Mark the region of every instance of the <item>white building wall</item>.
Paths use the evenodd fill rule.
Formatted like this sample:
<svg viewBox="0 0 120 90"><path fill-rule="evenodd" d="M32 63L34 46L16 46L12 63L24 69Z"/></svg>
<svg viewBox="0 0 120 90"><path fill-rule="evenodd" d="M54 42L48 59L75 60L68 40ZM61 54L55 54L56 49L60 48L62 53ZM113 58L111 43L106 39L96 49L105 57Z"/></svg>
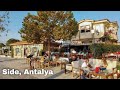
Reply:
<svg viewBox="0 0 120 90"><path fill-rule="evenodd" d="M113 26L112 26L108 28L108 30L112 30L111 37L114 39L118 40L118 37L116 33L118 32L118 31L117 27Z"/></svg>
<svg viewBox="0 0 120 90"><path fill-rule="evenodd" d="M88 26L92 27L92 22L83 22L79 24L79 31L81 28L81 26Z"/></svg>
<svg viewBox="0 0 120 90"><path fill-rule="evenodd" d="M94 24L93 26L93 30L97 31L95 33L95 37L98 38L102 37L104 35L105 29L104 27L106 26L102 23L100 24ZM98 30L99 34L97 32Z"/></svg>
<svg viewBox="0 0 120 90"><path fill-rule="evenodd" d="M79 24L79 29L80 31L82 26L83 27L90 26L90 30L93 30L91 29L96 30L100 33L98 35L98 32L97 34L95 30L95 36L93 37L98 38L99 38L103 36L104 34L104 29L105 25L103 23L95 24L91 23L93 22L83 22ZM91 32L86 32L88 33L80 33L80 38L83 39L88 38L92 38L92 36Z"/></svg>
<svg viewBox="0 0 120 90"><path fill-rule="evenodd" d="M32 50L33 47L36 47L38 52L38 49L40 52L43 48L43 44L35 44L33 45L19 45L13 46L13 50L14 56L12 57L17 58L24 58L25 57L24 54L24 49L27 48L28 50L28 54L30 54ZM20 52L16 53L17 51L16 50L18 47L19 50L18 51Z"/></svg>
<svg viewBox="0 0 120 90"><path fill-rule="evenodd" d="M91 42L91 40L93 37L91 31L91 30L95 30L94 37L95 38L97 42L99 42L99 38L103 37L105 32L109 30L109 29L113 29L113 34L111 34L111 37L114 37L112 38L118 40L117 31L118 33L118 26L114 23L108 21L104 21L98 22L100 21L87 20L83 20L79 23L78 28L78 30L80 30L77 35L77 37L80 37L81 41L88 40ZM74 40L76 39L77 40L79 39L75 37ZM90 29L87 28L88 26L89 28Z"/></svg>

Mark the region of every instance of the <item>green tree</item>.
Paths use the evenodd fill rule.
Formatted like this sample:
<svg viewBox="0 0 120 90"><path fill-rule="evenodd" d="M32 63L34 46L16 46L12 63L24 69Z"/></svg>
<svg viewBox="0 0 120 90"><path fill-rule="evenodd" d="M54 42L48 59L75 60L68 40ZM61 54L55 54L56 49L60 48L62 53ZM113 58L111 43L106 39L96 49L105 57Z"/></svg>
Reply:
<svg viewBox="0 0 120 90"><path fill-rule="evenodd" d="M7 47L8 46L12 43L14 43L20 41L20 40L12 38L10 39L6 42Z"/></svg>
<svg viewBox="0 0 120 90"><path fill-rule="evenodd" d="M95 44L97 45L92 44L91 46L90 44L90 49L92 53L96 53L95 54L95 58L101 58L102 54L109 53L120 52L120 45L108 44ZM95 52L94 51L95 49Z"/></svg>
<svg viewBox="0 0 120 90"><path fill-rule="evenodd" d="M48 51L50 51L50 44L51 40L57 40L61 39L66 40L70 40L73 35L77 34L78 30L78 27L77 22L74 17L72 12L70 11L39 11L38 10L37 15L31 15L30 13L25 17L23 22L23 26L21 30L18 32L20 33L22 38L24 39L22 40L25 40L29 42L37 43L41 43L47 41L48 43Z"/></svg>
<svg viewBox="0 0 120 90"><path fill-rule="evenodd" d="M9 12L7 11L1 11L0 14L0 32L6 31L7 33L8 31L7 27L10 21L9 20Z"/></svg>
<svg viewBox="0 0 120 90"><path fill-rule="evenodd" d="M0 43L0 48L4 47L5 45L2 43Z"/></svg>

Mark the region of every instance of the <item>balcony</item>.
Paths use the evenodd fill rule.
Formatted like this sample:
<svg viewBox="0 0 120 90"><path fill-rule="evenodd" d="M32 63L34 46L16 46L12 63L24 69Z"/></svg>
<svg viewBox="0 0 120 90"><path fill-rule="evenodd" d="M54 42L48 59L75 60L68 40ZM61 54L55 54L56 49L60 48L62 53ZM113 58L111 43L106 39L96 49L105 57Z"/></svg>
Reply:
<svg viewBox="0 0 120 90"><path fill-rule="evenodd" d="M85 33L80 33L80 39L91 39L92 37L92 33L90 32L83 32ZM103 32L99 32L99 34L95 33L94 36L94 38L100 38L105 34Z"/></svg>
<svg viewBox="0 0 120 90"><path fill-rule="evenodd" d="M92 36L91 32L87 32L85 33L80 33L80 39L83 39L92 38Z"/></svg>

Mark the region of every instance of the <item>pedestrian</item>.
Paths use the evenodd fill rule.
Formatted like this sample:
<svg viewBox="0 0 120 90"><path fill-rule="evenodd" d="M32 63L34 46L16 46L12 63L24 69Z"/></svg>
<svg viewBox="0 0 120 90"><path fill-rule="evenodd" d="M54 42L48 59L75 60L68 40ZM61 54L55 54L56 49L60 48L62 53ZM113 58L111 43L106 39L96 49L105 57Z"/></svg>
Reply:
<svg viewBox="0 0 120 90"><path fill-rule="evenodd" d="M30 55L27 56L27 58L30 58L30 69L34 69L34 67L32 63L34 61L33 54L34 56L34 52L31 52Z"/></svg>

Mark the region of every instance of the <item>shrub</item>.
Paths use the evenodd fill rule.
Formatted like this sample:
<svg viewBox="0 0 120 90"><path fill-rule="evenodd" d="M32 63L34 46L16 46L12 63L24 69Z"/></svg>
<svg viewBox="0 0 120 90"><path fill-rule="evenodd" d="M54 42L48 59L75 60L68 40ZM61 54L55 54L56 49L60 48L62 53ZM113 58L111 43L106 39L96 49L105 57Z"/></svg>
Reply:
<svg viewBox="0 0 120 90"><path fill-rule="evenodd" d="M117 65L117 69L120 70L120 65Z"/></svg>
<svg viewBox="0 0 120 90"><path fill-rule="evenodd" d="M112 53L120 51L120 45L106 44L93 44L91 45L90 46L90 51L93 53L95 53L95 58L100 58L101 57L103 53L108 53L108 52Z"/></svg>

